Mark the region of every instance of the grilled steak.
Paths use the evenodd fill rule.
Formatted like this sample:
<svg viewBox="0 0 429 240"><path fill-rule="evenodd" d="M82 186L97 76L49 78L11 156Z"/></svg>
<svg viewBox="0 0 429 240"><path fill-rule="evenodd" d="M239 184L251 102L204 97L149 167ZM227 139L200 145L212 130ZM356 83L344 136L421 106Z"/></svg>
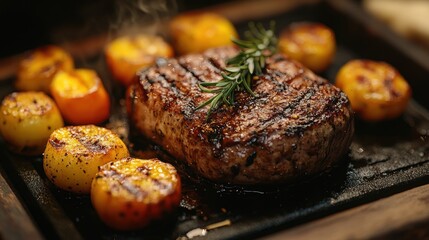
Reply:
<svg viewBox="0 0 429 240"><path fill-rule="evenodd" d="M253 82L253 90L258 96L254 97L242 91L236 94L236 103L233 107L225 105L213 112L206 121L208 106L202 109L196 110L197 106L210 98L214 94L201 92L197 83L203 81L218 81L221 77L220 72L225 66L225 60L235 55L238 51L233 47L212 49L203 53L184 56L177 59L160 59L154 67L145 70L138 74L139 80L128 89L127 103L130 120L135 128L148 139L159 145L176 158L184 161L198 173L204 177L216 182L238 184L256 184L289 182L301 177L325 171L334 165L348 149L354 131L353 118L348 99L341 91L297 62L289 59L285 55L277 54L268 59L265 73Z"/></svg>

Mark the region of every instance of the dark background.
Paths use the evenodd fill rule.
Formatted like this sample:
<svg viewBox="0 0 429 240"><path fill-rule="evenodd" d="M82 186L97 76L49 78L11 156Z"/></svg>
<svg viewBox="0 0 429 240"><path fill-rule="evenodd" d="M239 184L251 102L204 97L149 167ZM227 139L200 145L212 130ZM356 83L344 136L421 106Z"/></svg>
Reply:
<svg viewBox="0 0 429 240"><path fill-rule="evenodd" d="M111 23L117 21L119 7L118 2L133 4L136 2L150 2L150 0L64 0L57 1L51 0L0 0L0 58L20 53L27 50L46 44L53 43L59 39L65 39L72 40L108 31ZM226 0L165 0L171 4L169 8L172 13L199 8L219 3L226 2Z"/></svg>

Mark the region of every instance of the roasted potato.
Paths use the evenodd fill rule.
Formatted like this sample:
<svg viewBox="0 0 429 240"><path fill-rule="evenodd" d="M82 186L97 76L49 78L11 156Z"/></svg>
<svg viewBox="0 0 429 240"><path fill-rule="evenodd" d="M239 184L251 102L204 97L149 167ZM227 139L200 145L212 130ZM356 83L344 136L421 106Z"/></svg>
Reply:
<svg viewBox="0 0 429 240"><path fill-rule="evenodd" d="M404 78L390 65L386 63L367 60L352 60L343 66L337 74L335 85L344 91L350 100L352 108L358 115L362 119L368 121L380 121L395 118L402 114L407 105L411 96L411 91L410 87Z"/></svg>
<svg viewBox="0 0 429 240"><path fill-rule="evenodd" d="M17 78L15 84L16 88L21 91L44 91L45 93L49 93L50 89L49 89L52 79L59 70L68 71L72 70L74 67L73 59L67 52L59 47L50 45L48 46L42 47L35 50L20 63L17 74Z"/></svg>
<svg viewBox="0 0 429 240"><path fill-rule="evenodd" d="M333 31L325 25L318 23L308 23L304 22L302 23L296 23L291 25L282 32L279 39L279 51L287 55L291 58L300 62L310 69L316 72L320 72L326 70L331 63L335 54L336 44L335 37Z"/></svg>
<svg viewBox="0 0 429 240"><path fill-rule="evenodd" d="M170 213L179 205L181 198L181 183L180 178L173 166L155 159L144 160L133 158L127 158L119 161L109 163L102 166L93 181L91 191L91 200L93 205L101 220L114 229L123 230L129 230L141 228L149 224L152 220L159 219L165 214Z"/></svg>
<svg viewBox="0 0 429 240"><path fill-rule="evenodd" d="M214 13L204 12L193 12L191 13L187 13L176 16L170 23L170 33L174 49L181 55L191 53L201 52L209 48L228 45L232 44L231 38L237 38L237 33L231 22L223 16Z"/></svg>
<svg viewBox="0 0 429 240"><path fill-rule="evenodd" d="M124 158L130 156L126 146L120 138L110 130L92 125L85 125L83 126L72 126L60 128L54 131L49 138L44 152L43 167L46 175L50 181L63 190L79 193L90 193L92 180L98 171L98 167L106 163Z"/></svg>
<svg viewBox="0 0 429 240"><path fill-rule="evenodd" d="M58 128L63 127L64 123L59 111L54 101L48 96L42 92L14 92L4 98L0 108L0 132L11 151L21 154L28 155L37 155L43 153L44 148L51 133Z"/></svg>
<svg viewBox="0 0 429 240"><path fill-rule="evenodd" d="M96 124L107 120L110 114L110 100L109 96L96 72L89 69L75 69L77 70L67 72L61 71L56 74L51 85L51 93L55 100L66 122L77 125L82 124Z"/></svg>
<svg viewBox="0 0 429 240"><path fill-rule="evenodd" d="M168 58L174 55L172 47L160 37L140 34L135 36L124 36L116 39L108 44L105 50L106 61L111 72L114 78L118 80L124 85L127 86L131 83L136 73L139 69L153 65L157 57L163 57Z"/></svg>

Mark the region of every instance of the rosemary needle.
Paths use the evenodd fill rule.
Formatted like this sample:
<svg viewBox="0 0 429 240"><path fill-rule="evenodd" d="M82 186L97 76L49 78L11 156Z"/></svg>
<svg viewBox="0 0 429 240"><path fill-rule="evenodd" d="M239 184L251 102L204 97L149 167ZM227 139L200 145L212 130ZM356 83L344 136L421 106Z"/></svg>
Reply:
<svg viewBox="0 0 429 240"><path fill-rule="evenodd" d="M209 109L207 115L207 119L209 118L211 113L223 104L232 105L235 103L235 92L244 90L253 96L256 94L251 89L253 77L262 74L264 67L265 69L266 58L276 52L277 44L277 39L274 32L274 22L271 22L269 30L265 29L260 23L256 24L252 22L249 25L249 30L245 32L246 40L232 39L233 43L240 48L240 52L235 56L227 60L227 65L221 74L222 79L216 82L203 82L199 83L199 87L202 92L212 93L216 94L196 108L199 109L209 104Z"/></svg>

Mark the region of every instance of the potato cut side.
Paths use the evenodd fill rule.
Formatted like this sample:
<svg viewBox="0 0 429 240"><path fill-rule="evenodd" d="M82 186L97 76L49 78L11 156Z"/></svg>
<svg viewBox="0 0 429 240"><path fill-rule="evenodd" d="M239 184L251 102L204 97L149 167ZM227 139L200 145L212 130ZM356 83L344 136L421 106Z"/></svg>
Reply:
<svg viewBox="0 0 429 240"><path fill-rule="evenodd" d="M100 170L92 182L91 199L94 207L102 220L110 227L121 230L128 230L141 228L145 226L155 219L161 219L165 215L172 212L179 204L181 197L181 182L176 170L172 165L162 162L157 159L151 159L147 160L132 158L128 158L118 161L109 163L100 167Z"/></svg>
<svg viewBox="0 0 429 240"><path fill-rule="evenodd" d="M80 193L89 193L92 180L98 171L98 167L106 163L124 158L130 156L126 146L120 138L110 130L92 125L86 125L84 126L73 126L61 128L53 132L48 141L44 154L43 164L46 175L55 185L62 189L73 192Z"/></svg>
<svg viewBox="0 0 429 240"><path fill-rule="evenodd" d="M90 69L76 69L76 70L68 72L61 71L55 75L51 85L51 92L66 122L77 125L92 124L97 124L107 120L110 115L110 108L111 104L109 95L104 87L102 82L95 71Z"/></svg>

